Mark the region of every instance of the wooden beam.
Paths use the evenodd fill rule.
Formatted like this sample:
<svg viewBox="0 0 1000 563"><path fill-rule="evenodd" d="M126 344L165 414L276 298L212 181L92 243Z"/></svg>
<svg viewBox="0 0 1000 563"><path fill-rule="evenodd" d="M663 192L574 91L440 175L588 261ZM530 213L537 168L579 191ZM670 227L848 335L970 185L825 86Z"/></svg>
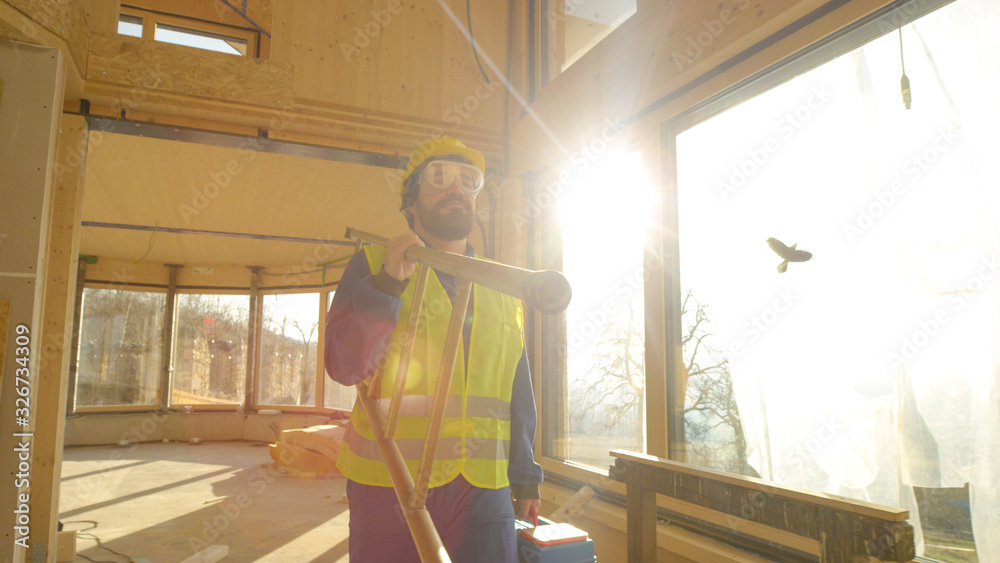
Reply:
<svg viewBox="0 0 1000 563"><path fill-rule="evenodd" d="M321 288L318 292L318 316L316 358L315 399L314 406L317 408L325 408L325 385L334 385L333 381L327 379L325 365L325 330L328 308L327 289Z"/></svg>
<svg viewBox="0 0 1000 563"><path fill-rule="evenodd" d="M74 310L83 202L84 175L88 129L84 117L63 114L52 171L52 202L46 224L47 237L43 250L46 255L44 270L39 271L42 288L42 323L34 336L40 347L39 356L35 358L35 387L31 402L36 418L33 440L31 503L33 534L38 534L37 543L31 546L32 558L36 557L39 550L51 554L55 551L66 404L69 363L75 359L71 354Z"/></svg>
<svg viewBox="0 0 1000 563"><path fill-rule="evenodd" d="M628 561L632 563L655 561L657 549L656 538L656 506L655 495L648 494L647 490L653 485L649 482L651 475L646 471L629 471L625 479L627 491L627 517Z"/></svg>
<svg viewBox="0 0 1000 563"><path fill-rule="evenodd" d="M73 318L71 330L71 341L69 369L67 381L66 416L73 415L76 401L76 387L78 371L78 362L74 361L79 355L80 334L81 330L83 297L85 286L87 261L83 259L78 259L78 263L73 304Z"/></svg>
<svg viewBox="0 0 1000 563"><path fill-rule="evenodd" d="M168 411L171 400L171 387L172 357L173 343L178 271L182 266L172 264L164 265L169 268L167 290L165 302L165 310L163 322L163 330L161 335L162 349L164 351L161 355L161 368L158 386L158 406L161 411Z"/></svg>
<svg viewBox="0 0 1000 563"><path fill-rule="evenodd" d="M245 386L242 408L244 412L254 412L255 406L257 396L256 387L259 372L258 351L258 339L261 332L262 316L262 303L260 289L260 274L263 268L259 266L248 266L250 273L250 288L249 297L250 301L248 315L249 319L248 326Z"/></svg>
<svg viewBox="0 0 1000 563"><path fill-rule="evenodd" d="M752 522L819 542L820 563L852 563L858 557L897 562L910 561L915 555L913 529L906 521L909 513L905 510L767 482L763 480L694 467L642 454L616 450L611 452L617 459L609 475L612 479L626 483L629 520L629 561L644 561L650 546L648 518L655 522L655 495L659 494L707 508L722 514ZM738 539L735 526L730 526L728 531L718 532Z"/></svg>

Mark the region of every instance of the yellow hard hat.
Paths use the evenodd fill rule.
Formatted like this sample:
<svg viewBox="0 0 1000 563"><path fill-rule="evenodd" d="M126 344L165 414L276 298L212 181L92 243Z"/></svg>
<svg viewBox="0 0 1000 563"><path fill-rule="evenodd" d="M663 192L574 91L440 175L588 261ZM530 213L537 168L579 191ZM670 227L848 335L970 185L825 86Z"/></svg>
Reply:
<svg viewBox="0 0 1000 563"><path fill-rule="evenodd" d="M402 196L405 191L406 180L417 167L427 160L437 157L448 155L456 155L464 157L485 174L485 158L481 152L467 147L460 141L454 138L446 136L434 137L425 140L411 156L401 179L399 192Z"/></svg>

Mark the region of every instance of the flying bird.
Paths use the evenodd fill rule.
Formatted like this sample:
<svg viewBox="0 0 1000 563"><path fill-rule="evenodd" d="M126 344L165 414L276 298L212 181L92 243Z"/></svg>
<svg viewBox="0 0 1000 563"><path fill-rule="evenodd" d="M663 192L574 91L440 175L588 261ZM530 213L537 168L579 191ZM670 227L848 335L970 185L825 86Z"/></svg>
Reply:
<svg viewBox="0 0 1000 563"><path fill-rule="evenodd" d="M779 273L784 273L787 269L789 262L803 262L812 259L812 253L804 250L800 250L796 249L797 243L789 247L774 237L767 239L769 247L784 260L778 265L777 269Z"/></svg>

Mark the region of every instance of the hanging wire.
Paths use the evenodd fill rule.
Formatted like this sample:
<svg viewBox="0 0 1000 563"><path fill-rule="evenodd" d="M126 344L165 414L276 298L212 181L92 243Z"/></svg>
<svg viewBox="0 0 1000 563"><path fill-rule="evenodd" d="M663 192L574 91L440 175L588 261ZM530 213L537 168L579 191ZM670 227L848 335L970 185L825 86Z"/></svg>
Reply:
<svg viewBox="0 0 1000 563"><path fill-rule="evenodd" d="M898 30L899 36L900 53L902 76L900 81L902 98L906 110L910 110L912 100L909 80L905 72L905 64L903 54L903 44L901 30L901 26Z"/></svg>
<svg viewBox="0 0 1000 563"><path fill-rule="evenodd" d="M470 44L472 48L476 62L487 84L492 84L491 80L483 68L478 56L478 50L474 39L472 27L471 16L470 0L467 0L466 4L467 10L467 21L470 40Z"/></svg>
<svg viewBox="0 0 1000 563"><path fill-rule="evenodd" d="M149 254L152 248L157 234L158 222L154 224L150 238L148 243L147 248L143 255L137 260L132 263L132 265L138 264L144 260Z"/></svg>

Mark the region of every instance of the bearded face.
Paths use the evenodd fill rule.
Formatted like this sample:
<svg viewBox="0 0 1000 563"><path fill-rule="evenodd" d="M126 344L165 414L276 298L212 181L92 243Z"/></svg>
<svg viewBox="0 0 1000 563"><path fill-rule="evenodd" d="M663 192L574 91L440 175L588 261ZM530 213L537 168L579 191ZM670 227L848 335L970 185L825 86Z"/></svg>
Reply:
<svg viewBox="0 0 1000 563"><path fill-rule="evenodd" d="M452 241L465 239L471 234L474 218L474 200L457 189L443 191L439 193L434 193L429 189L422 188L415 205L415 221L431 235L442 240Z"/></svg>

